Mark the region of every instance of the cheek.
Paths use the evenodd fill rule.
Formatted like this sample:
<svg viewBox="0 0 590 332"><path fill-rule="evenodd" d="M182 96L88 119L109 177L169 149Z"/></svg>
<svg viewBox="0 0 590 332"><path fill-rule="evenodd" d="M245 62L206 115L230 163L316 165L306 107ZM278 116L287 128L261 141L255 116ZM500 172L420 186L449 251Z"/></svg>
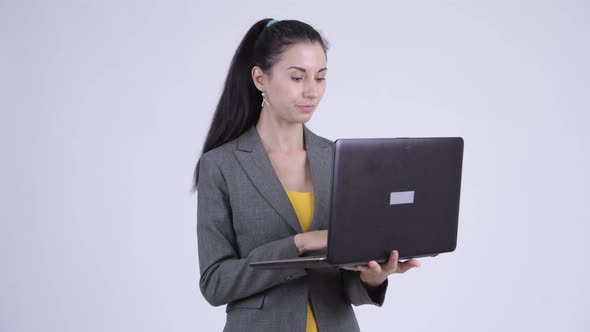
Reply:
<svg viewBox="0 0 590 332"><path fill-rule="evenodd" d="M277 97L281 98L281 103L286 103L288 104L295 103L300 92L300 88L295 85L291 86L287 85L283 86L279 89L277 89Z"/></svg>
<svg viewBox="0 0 590 332"><path fill-rule="evenodd" d="M321 86L320 92L320 96L321 98L324 94L326 90L326 85L325 83Z"/></svg>

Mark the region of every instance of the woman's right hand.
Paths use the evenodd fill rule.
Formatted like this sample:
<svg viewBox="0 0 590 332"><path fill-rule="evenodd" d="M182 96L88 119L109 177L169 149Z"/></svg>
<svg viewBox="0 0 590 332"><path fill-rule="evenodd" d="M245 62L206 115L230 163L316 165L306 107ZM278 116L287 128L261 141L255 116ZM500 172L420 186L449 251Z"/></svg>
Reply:
<svg viewBox="0 0 590 332"><path fill-rule="evenodd" d="M312 231L303 233L295 234L294 241L299 255L307 251L318 250L327 250L327 240L328 230L319 230L317 231Z"/></svg>

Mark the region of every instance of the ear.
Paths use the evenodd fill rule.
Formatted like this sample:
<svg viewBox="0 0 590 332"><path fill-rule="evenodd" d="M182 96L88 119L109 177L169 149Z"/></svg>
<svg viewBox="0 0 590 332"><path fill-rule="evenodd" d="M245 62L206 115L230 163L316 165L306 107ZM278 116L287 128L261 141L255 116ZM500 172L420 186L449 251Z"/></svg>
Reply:
<svg viewBox="0 0 590 332"><path fill-rule="evenodd" d="M254 66L251 71L251 75L254 83L256 87L259 91L263 91L264 89L264 85L266 77L265 73L264 73L260 67L256 66Z"/></svg>

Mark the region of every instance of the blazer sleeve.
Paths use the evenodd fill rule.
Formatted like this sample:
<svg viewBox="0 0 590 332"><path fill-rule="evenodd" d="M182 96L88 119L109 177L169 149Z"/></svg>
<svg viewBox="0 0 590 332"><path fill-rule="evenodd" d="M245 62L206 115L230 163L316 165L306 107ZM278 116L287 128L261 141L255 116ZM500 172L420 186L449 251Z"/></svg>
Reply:
<svg viewBox="0 0 590 332"><path fill-rule="evenodd" d="M296 257L298 255L293 236L267 243L254 249L245 257L240 257L237 251L236 236L233 229L231 208L227 184L223 175L215 160L206 154L203 154L200 161L197 189L197 228L198 252L200 271L200 290L207 301L214 306L222 305L260 292L279 284L308 275L304 269L257 270L249 266L250 262Z"/></svg>
<svg viewBox="0 0 590 332"><path fill-rule="evenodd" d="M388 280L386 279L383 284L374 289L367 289L360 279L360 272L340 269L346 295L350 303L356 306L367 304L371 304L380 307L383 305L388 285Z"/></svg>

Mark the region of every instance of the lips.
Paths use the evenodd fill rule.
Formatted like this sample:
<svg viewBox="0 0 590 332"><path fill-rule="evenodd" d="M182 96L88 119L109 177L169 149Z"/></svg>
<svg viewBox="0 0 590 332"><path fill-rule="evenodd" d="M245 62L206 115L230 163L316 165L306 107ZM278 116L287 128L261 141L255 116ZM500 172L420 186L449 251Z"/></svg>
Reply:
<svg viewBox="0 0 590 332"><path fill-rule="evenodd" d="M296 105L296 109L297 108L302 111L308 113L313 111L316 107L316 105Z"/></svg>

